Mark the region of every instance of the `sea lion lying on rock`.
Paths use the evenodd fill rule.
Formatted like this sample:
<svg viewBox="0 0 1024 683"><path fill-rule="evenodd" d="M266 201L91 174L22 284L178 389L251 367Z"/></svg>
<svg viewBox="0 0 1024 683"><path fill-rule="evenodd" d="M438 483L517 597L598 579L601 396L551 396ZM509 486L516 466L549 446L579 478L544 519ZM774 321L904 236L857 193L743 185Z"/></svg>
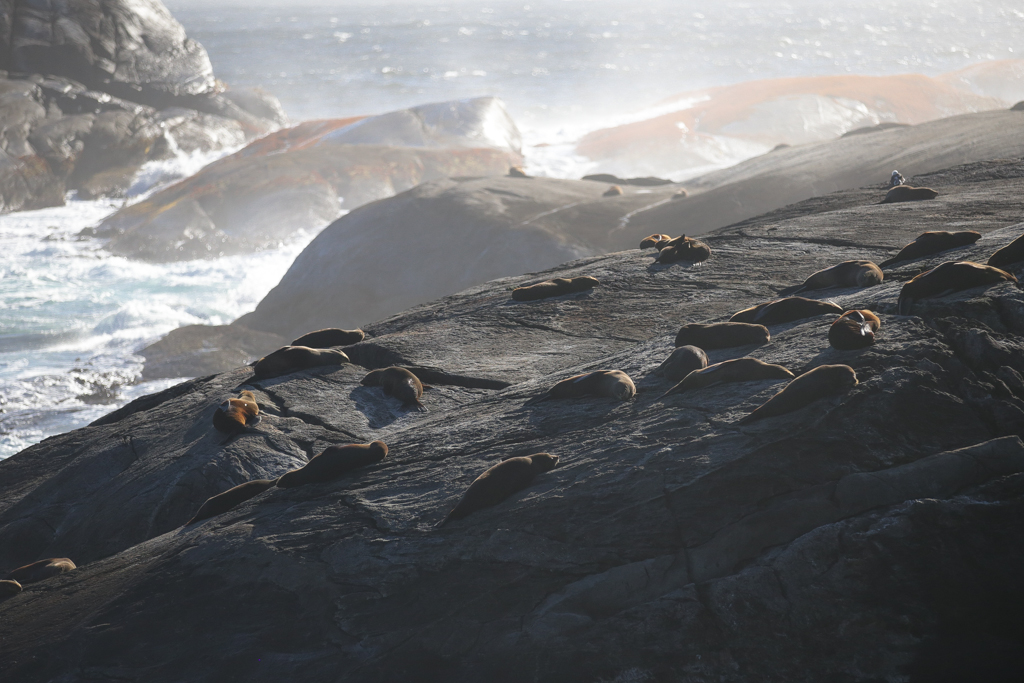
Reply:
<svg viewBox="0 0 1024 683"><path fill-rule="evenodd" d="M615 398L622 401L630 400L636 393L635 385L631 379L626 373L619 370L603 370L574 376L561 381L544 394L528 401L525 405L532 405L550 399L573 398L588 396L601 396Z"/></svg>
<svg viewBox="0 0 1024 683"><path fill-rule="evenodd" d="M980 233L973 231L960 231L956 232L940 231L928 231L920 235L912 242L904 246L897 255L885 261L881 265L886 266L891 264L927 256L951 249L967 246L972 244L982 237Z"/></svg>
<svg viewBox="0 0 1024 683"><path fill-rule="evenodd" d="M659 398L664 398L670 395L707 387L723 383L754 381L770 379L792 379L795 375L782 365L769 364L754 358L745 357L725 361L691 372Z"/></svg>
<svg viewBox="0 0 1024 683"><path fill-rule="evenodd" d="M192 519L186 522L186 526L224 513L276 485L278 480L255 480L243 483L215 496L211 497L204 502Z"/></svg>
<svg viewBox="0 0 1024 683"><path fill-rule="evenodd" d="M527 487L538 474L549 471L557 465L559 457L546 453L539 453L531 455L509 458L491 467L474 480L456 506L437 526L442 526L452 520L461 519L478 510L498 504L513 494Z"/></svg>
<svg viewBox="0 0 1024 683"><path fill-rule="evenodd" d="M387 368L374 370L369 373L360 381L363 386L380 386L386 396L392 396L401 400L404 406L412 405L417 411L426 412L427 408L418 400L423 396L424 386L414 373L404 368L392 366Z"/></svg>
<svg viewBox="0 0 1024 683"><path fill-rule="evenodd" d="M22 587L19 582L12 580L0 580L0 601L4 600L17 594L22 592Z"/></svg>
<svg viewBox="0 0 1024 683"><path fill-rule="evenodd" d="M967 261L945 262L913 278L902 287L898 301L898 311L900 315L909 315L913 305L917 300L942 296L954 292L1004 282L1017 282L1017 277L998 268Z"/></svg>
<svg viewBox="0 0 1024 683"><path fill-rule="evenodd" d="M738 312L730 318L730 322L758 323L764 325L780 324L829 313L843 314L843 309L834 303L809 299L802 297L787 297L758 305Z"/></svg>
<svg viewBox="0 0 1024 683"><path fill-rule="evenodd" d="M11 571L4 579L11 581L15 581L22 585L33 583L76 569L76 565L68 558L49 558L34 562Z"/></svg>
<svg viewBox="0 0 1024 683"><path fill-rule="evenodd" d="M260 423L259 408L253 393L248 390L242 390L239 398L233 398L223 401L213 414L213 425L219 431L231 433L241 433Z"/></svg>
<svg viewBox="0 0 1024 683"><path fill-rule="evenodd" d="M802 285L788 288L781 291L781 295L787 296L807 290L815 290L840 287L855 287L864 288L881 284L884 276L880 268L874 263L868 260L850 260L816 272L807 278Z"/></svg>
<svg viewBox="0 0 1024 683"><path fill-rule="evenodd" d="M729 348L754 344L761 345L770 342L770 332L764 325L741 322L706 323L693 323L682 326L675 339L675 346L693 345L706 350Z"/></svg>
<svg viewBox="0 0 1024 683"><path fill-rule="evenodd" d="M287 472L277 480L277 487L287 488L314 483L326 482L340 477L354 470L383 460L388 455L388 446L382 441L377 440L367 444L353 444L342 446L332 446L310 459L304 467Z"/></svg>
<svg viewBox="0 0 1024 683"><path fill-rule="evenodd" d="M741 420L738 424L746 424L763 418L776 416L797 410L820 398L846 392L858 383L855 371L847 365L822 365L807 372L794 379L781 391Z"/></svg>
<svg viewBox="0 0 1024 683"><path fill-rule="evenodd" d="M655 370L653 374L666 377L671 380L678 382L694 371L702 369L708 366L708 358L706 353L698 347L690 345L684 345L675 349L667 359Z"/></svg>
<svg viewBox="0 0 1024 683"><path fill-rule="evenodd" d="M659 252L656 262L663 264L668 264L681 261L695 263L700 263L710 258L711 251L707 244L682 235L667 242L659 242L657 246Z"/></svg>
<svg viewBox="0 0 1024 683"><path fill-rule="evenodd" d="M315 349L303 346L285 346L260 359L255 363L254 368L256 378L261 379L271 378L296 372L310 368L321 366L339 365L350 363L349 357L343 351L331 349Z"/></svg>
<svg viewBox="0 0 1024 683"><path fill-rule="evenodd" d="M512 293L512 299L516 301L533 301L556 296L590 290L600 284L596 278L588 276L582 276L569 279L565 278L558 278L514 289Z"/></svg>
<svg viewBox="0 0 1024 683"><path fill-rule="evenodd" d="M291 342L290 346L303 346L316 349L324 349L341 346L347 346L355 344L365 339L365 334L361 329L351 330L345 330L337 328L325 328L304 335Z"/></svg>
<svg viewBox="0 0 1024 683"><path fill-rule="evenodd" d="M939 194L934 190L929 188L919 187L913 187L906 185L899 185L892 188L887 192L886 196L880 203L882 204L926 200L934 199Z"/></svg>
<svg viewBox="0 0 1024 683"><path fill-rule="evenodd" d="M620 196L624 193L621 187L617 185L612 185L601 195L604 197Z"/></svg>
<svg viewBox="0 0 1024 683"><path fill-rule="evenodd" d="M653 234L641 240L639 248L642 249L653 247L655 247L659 244L670 241L671 239L670 235L660 234Z"/></svg>
<svg viewBox="0 0 1024 683"><path fill-rule="evenodd" d="M829 344L838 350L854 350L867 347L873 344L875 340L875 334L880 326L880 318L868 309L847 311L831 325L828 335Z"/></svg>
<svg viewBox="0 0 1024 683"><path fill-rule="evenodd" d="M1007 266L1024 260L1024 235L1022 235L1010 243L997 251L988 260L987 265L1003 269Z"/></svg>

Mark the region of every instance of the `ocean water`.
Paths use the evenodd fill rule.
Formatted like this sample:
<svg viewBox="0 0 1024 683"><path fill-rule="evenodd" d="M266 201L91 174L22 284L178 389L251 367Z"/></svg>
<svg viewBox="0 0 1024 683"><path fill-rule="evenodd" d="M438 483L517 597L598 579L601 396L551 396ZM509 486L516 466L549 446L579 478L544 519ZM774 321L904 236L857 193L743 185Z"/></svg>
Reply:
<svg viewBox="0 0 1024 683"><path fill-rule="evenodd" d="M545 175L576 178L591 167L573 153L573 143L586 131L650 117L664 109L664 98L693 89L770 78L848 73L879 75L914 72L933 76L987 60L1017 57L1024 49L1024 9L1017 0L865 2L808 1L703 3L689 0L624 2L605 0L270 2L265 0L172 0L166 4L192 37L207 47L217 76L234 87L261 87L279 98L292 121L380 113L417 104L482 95L500 95L523 132L528 170ZM137 263L108 253L100 240L77 238L80 229L96 224L125 201L72 201L65 207L0 216L0 459L46 437L82 426L137 396L164 388L178 380L139 383L140 349L181 324L226 323L256 306L314 234L298 234L293 242L250 256L162 265ZM183 156L142 169L127 201L136 201L162 184L194 172L213 157ZM752 151L724 148L719 164L734 163Z"/></svg>

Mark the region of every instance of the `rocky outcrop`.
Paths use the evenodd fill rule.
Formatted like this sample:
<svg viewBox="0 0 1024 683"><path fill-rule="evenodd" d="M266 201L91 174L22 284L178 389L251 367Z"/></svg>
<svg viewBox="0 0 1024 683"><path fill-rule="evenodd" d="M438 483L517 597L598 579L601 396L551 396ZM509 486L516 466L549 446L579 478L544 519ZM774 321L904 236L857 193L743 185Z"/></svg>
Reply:
<svg viewBox="0 0 1024 683"><path fill-rule="evenodd" d="M826 364L849 364L861 382L849 392L746 427L737 422L781 388L776 380L728 384L658 400L672 382L651 374L670 353L680 324L724 319L827 266L853 258L880 261L925 230L963 223L984 235L955 256L977 261L1019 235L1024 164L996 161L917 179L933 187L955 179L935 201L891 206L862 201L868 192L830 195L705 236L713 255L704 265L655 266L637 249L581 259L549 271L486 283L370 325L367 340L346 349L354 364L256 381L249 367L188 382L130 404L88 427L47 440L0 463L0 566L14 567L42 557L69 556L79 569L34 585L0 604L0 675L21 682L99 678L212 681L226 678L370 681L820 680L941 680L940 674L1010 681L1020 676L1024 508L1024 344L1024 294L1011 282L920 302L910 317L893 314L902 283L950 254L900 263L878 287L817 292L847 308L871 308L882 320L874 346L839 352L827 344L830 315L772 326L770 344L708 352L710 363L747 354L801 372ZM386 441L388 458L337 481L263 492L229 512L182 529L206 498L250 479L273 479L335 443ZM499 505L435 529L476 476L503 458L544 451L559 456L560 465ZM634 400L584 399L525 404L566 376L613 367L629 373L639 390ZM360 380L368 368L411 365L434 388L422 397L430 413L409 412ZM260 431L226 438L210 425L215 406L244 387L253 391L261 406ZM583 293L521 304L510 300L511 287L553 277L596 276L601 286Z"/></svg>
<svg viewBox="0 0 1024 683"><path fill-rule="evenodd" d="M509 167L521 161L519 133L500 101L490 96L460 101L432 104L366 118L308 122L263 138L231 156L213 163L191 177L113 214L100 225L97 234L111 238L108 247L117 254L154 261L184 260L252 251L293 238L297 232L317 230L347 210L439 178L507 175Z"/></svg>

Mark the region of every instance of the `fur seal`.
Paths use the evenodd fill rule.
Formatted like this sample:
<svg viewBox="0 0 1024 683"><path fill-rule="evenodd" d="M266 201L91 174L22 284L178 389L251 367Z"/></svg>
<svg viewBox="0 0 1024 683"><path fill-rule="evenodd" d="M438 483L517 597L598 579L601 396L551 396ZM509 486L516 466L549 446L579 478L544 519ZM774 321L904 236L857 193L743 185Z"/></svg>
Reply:
<svg viewBox="0 0 1024 683"><path fill-rule="evenodd" d="M911 260L934 254L951 249L967 246L973 244L981 237L980 233L973 231L950 232L946 231L929 231L923 233L912 242L904 246L897 255L885 261L881 265L886 266L894 263Z"/></svg>
<svg viewBox="0 0 1024 683"><path fill-rule="evenodd" d="M388 446L382 441L377 440L369 444L353 444L342 446L332 446L310 459L308 463L301 468L284 473L276 482L278 487L287 488L314 483L326 482L335 479L355 470L383 460L388 455Z"/></svg>
<svg viewBox="0 0 1024 683"><path fill-rule="evenodd" d="M276 485L278 480L253 480L234 487L220 494L213 496L206 500L193 517L187 522L186 526L224 513Z"/></svg>
<svg viewBox="0 0 1024 683"><path fill-rule="evenodd" d="M0 601L4 600L17 594L22 591L22 586L18 581L12 580L0 580Z"/></svg>
<svg viewBox="0 0 1024 683"><path fill-rule="evenodd" d="M772 417L794 411L807 405L820 398L846 392L858 383L855 371L848 365L821 365L795 378L781 391L741 420L738 424L745 424L767 417Z"/></svg>
<svg viewBox="0 0 1024 683"><path fill-rule="evenodd" d="M1024 260L1024 235L1022 235L1010 243L997 251L989 258L987 265L1003 269L1007 266Z"/></svg>
<svg viewBox="0 0 1024 683"><path fill-rule="evenodd" d="M890 189L880 204L927 200L934 199L939 193L930 188L918 187L913 187L906 185L898 185Z"/></svg>
<svg viewBox="0 0 1024 683"><path fill-rule="evenodd" d="M709 323L708 324L694 323L683 325L675 337L675 346L693 345L706 350L729 348L754 344L761 345L770 342L770 333L765 325L736 322Z"/></svg>
<svg viewBox="0 0 1024 683"><path fill-rule="evenodd" d="M666 264L682 261L694 263L700 263L710 258L711 249L704 243L684 235L665 242L659 242L656 246L660 250L655 262Z"/></svg>
<svg viewBox="0 0 1024 683"><path fill-rule="evenodd" d="M558 457L547 453L539 453L527 456L513 457L502 461L488 469L473 481L458 503L451 511L437 526L442 526L452 520L461 519L478 510L498 504L513 494L527 487L537 474L549 471L558 464Z"/></svg>
<svg viewBox="0 0 1024 683"><path fill-rule="evenodd" d="M512 166L509 168L508 177L524 178L528 178L531 176L528 176L521 166Z"/></svg>
<svg viewBox="0 0 1024 683"><path fill-rule="evenodd" d="M388 396L392 396L401 400L404 406L412 404L415 409L424 413L428 409L418 400L423 396L424 386L414 373L404 368L392 366L387 368L374 370L369 373L360 381L363 386L379 386L383 389L383 393Z"/></svg>
<svg viewBox="0 0 1024 683"><path fill-rule="evenodd" d="M259 379L271 378L319 366L339 365L350 363L349 357L343 351L331 349L315 349L303 346L285 346L258 360L254 365L255 377Z"/></svg>
<svg viewBox="0 0 1024 683"><path fill-rule="evenodd" d="M600 284L596 278L588 276L582 276L569 279L565 278L558 278L538 283L533 285L515 288L512 293L512 299L516 301L533 301L566 294L586 291L595 287Z"/></svg>
<svg viewBox="0 0 1024 683"><path fill-rule="evenodd" d="M233 433L240 433L260 423L259 408L253 393L248 390L242 390L239 398L233 398L223 401L213 414L213 425L219 431Z"/></svg>
<svg viewBox="0 0 1024 683"><path fill-rule="evenodd" d="M764 325L779 324L830 313L843 314L843 309L834 303L793 296L776 300L753 307L739 311L730 318L730 322L758 323Z"/></svg>
<svg viewBox="0 0 1024 683"><path fill-rule="evenodd" d="M365 337L365 333L361 329L351 330L345 330L337 328L326 328L305 334L291 342L290 346L303 346L315 349L325 349L333 347L352 345L362 341Z"/></svg>
<svg viewBox="0 0 1024 683"><path fill-rule="evenodd" d="M690 373L658 399L663 398L669 395L707 387L723 383L743 382L773 379L792 379L795 375L782 365L769 364L754 358L745 357L737 359L727 360Z"/></svg>
<svg viewBox="0 0 1024 683"><path fill-rule="evenodd" d="M803 284L782 290L780 294L784 296L792 295L807 290L816 290L840 287L853 287L864 288L881 284L884 276L880 268L873 262L866 260L850 260L816 272L807 278Z"/></svg>
<svg viewBox="0 0 1024 683"><path fill-rule="evenodd" d="M1015 276L998 268L967 261L945 262L913 278L902 287L898 301L898 311L900 315L909 315L913 305L917 300L942 296L949 293L1004 282L1018 282Z"/></svg>
<svg viewBox="0 0 1024 683"><path fill-rule="evenodd" d="M670 235L660 234L653 234L641 240L639 248L642 249L654 247L661 243L670 241L671 239Z"/></svg>
<svg viewBox="0 0 1024 683"><path fill-rule="evenodd" d="M49 558L34 562L11 571L4 579L11 581L15 581L22 585L33 583L76 569L74 562L67 558Z"/></svg>
<svg viewBox="0 0 1024 683"><path fill-rule="evenodd" d="M867 347L873 344L875 340L875 334L880 326L880 318L868 309L847 311L834 322L829 329L828 338L830 345L837 350L854 350Z"/></svg>
<svg viewBox="0 0 1024 683"><path fill-rule="evenodd" d="M671 380L678 382L692 372L708 367L708 357L704 351L696 346L684 345L676 348L668 358L655 370L653 374L666 377Z"/></svg>
<svg viewBox="0 0 1024 683"><path fill-rule="evenodd" d="M681 188L675 193L671 197L672 200L680 199L688 197L688 192L685 188Z"/></svg>
<svg viewBox="0 0 1024 683"><path fill-rule="evenodd" d="M626 373L619 370L603 370L574 376L561 381L544 394L528 401L525 405L531 405L549 399L574 398L586 396L601 396L615 398L622 401L630 400L636 393L635 385L631 379Z"/></svg>
<svg viewBox="0 0 1024 683"><path fill-rule="evenodd" d="M604 197L620 196L624 193L621 187L617 185L612 185L601 195Z"/></svg>

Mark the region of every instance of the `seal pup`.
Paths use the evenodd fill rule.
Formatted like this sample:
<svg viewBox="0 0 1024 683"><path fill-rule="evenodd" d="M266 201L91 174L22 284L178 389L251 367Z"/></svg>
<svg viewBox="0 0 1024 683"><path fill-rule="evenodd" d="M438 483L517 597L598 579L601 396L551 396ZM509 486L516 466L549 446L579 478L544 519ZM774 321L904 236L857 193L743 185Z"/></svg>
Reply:
<svg viewBox="0 0 1024 683"><path fill-rule="evenodd" d="M276 483L279 488L287 488L314 483L326 482L340 477L354 470L384 460L388 453L388 446L382 441L377 440L367 444L353 444L342 446L331 446L312 458L301 468L287 472L278 479Z"/></svg>
<svg viewBox="0 0 1024 683"><path fill-rule="evenodd" d="M706 350L729 348L754 344L761 345L770 342L770 332L764 325L739 322L722 322L709 324L695 323L683 325L677 334L675 340L675 346L693 345Z"/></svg>
<svg viewBox="0 0 1024 683"><path fill-rule="evenodd" d="M596 278L588 276L582 276L569 279L561 278L545 281L532 285L515 288L512 293L512 299L516 301L533 301L556 296L590 290L600 284Z"/></svg>
<svg viewBox="0 0 1024 683"><path fill-rule="evenodd" d="M642 249L653 247L657 247L657 245L670 241L671 239L670 235L660 234L653 234L641 240L639 248Z"/></svg>
<svg viewBox="0 0 1024 683"><path fill-rule="evenodd" d="M848 365L821 365L793 379L785 388L745 417L740 420L738 424L745 424L767 417L772 417L794 411L807 405L820 398L848 391L858 383L855 371Z"/></svg>
<svg viewBox="0 0 1024 683"><path fill-rule="evenodd" d="M332 349L315 349L303 346L285 346L258 360L254 365L255 378L262 379L271 378L296 372L314 367L346 364L351 362L349 358L343 351Z"/></svg>
<svg viewBox="0 0 1024 683"><path fill-rule="evenodd" d="M18 581L12 580L0 580L0 601L4 600L17 594L22 592L22 586Z"/></svg>
<svg viewBox="0 0 1024 683"><path fill-rule="evenodd" d="M5 578L6 580L15 581L22 585L33 583L76 569L76 565L68 558L48 558L25 565L10 572Z"/></svg>
<svg viewBox="0 0 1024 683"><path fill-rule="evenodd" d="M624 193L621 187L617 185L612 185L601 195L604 197L620 196Z"/></svg>
<svg viewBox="0 0 1024 683"><path fill-rule="evenodd" d="M276 485L277 480L260 480L249 481L234 487L222 493L208 498L190 520L186 522L185 526L222 514Z"/></svg>
<svg viewBox="0 0 1024 683"><path fill-rule="evenodd" d="M903 184L890 189L880 204L927 200L934 199L939 194L934 189L922 187L913 187Z"/></svg>
<svg viewBox="0 0 1024 683"><path fill-rule="evenodd" d="M549 471L558 464L558 456L547 453L538 453L533 455L514 457L504 460L489 468L472 482L458 503L445 518L436 525L440 527L452 520L461 519L478 510L498 504L513 494L527 487L538 474Z"/></svg>
<svg viewBox="0 0 1024 683"><path fill-rule="evenodd" d="M247 389L240 392L240 397L227 399L220 404L213 415L213 425L219 431L231 433L239 433L244 432L260 423L262 419L259 415L259 408L253 393Z"/></svg>
<svg viewBox="0 0 1024 683"><path fill-rule="evenodd" d="M850 260L816 272L807 278L803 284L782 290L780 294L784 296L792 295L807 290L816 290L841 287L852 287L865 288L881 284L884 276L879 266L868 260Z"/></svg>
<svg viewBox="0 0 1024 683"><path fill-rule="evenodd" d="M942 296L954 292L1004 282L1017 282L1017 277L998 268L967 261L945 262L913 278L902 287L898 301L898 314L908 316L913 305L917 300Z"/></svg>
<svg viewBox="0 0 1024 683"><path fill-rule="evenodd" d="M1007 266L1024 260L1024 235L1022 235L995 252L988 260L987 265L1003 269Z"/></svg>
<svg viewBox="0 0 1024 683"><path fill-rule="evenodd" d="M682 261L694 263L700 263L709 259L711 254L710 247L701 241L683 235L666 242L659 242L657 246L659 253L655 261L662 264L668 264Z"/></svg>
<svg viewBox="0 0 1024 683"><path fill-rule="evenodd" d="M745 357L725 361L691 372L659 398L659 400L673 394L704 388L723 383L745 382L772 379L792 379L795 375L782 365L769 364L754 358Z"/></svg>
<svg viewBox="0 0 1024 683"><path fill-rule="evenodd" d="M766 325L781 324L829 313L843 314L843 309L834 303L793 296L776 300L753 307L739 311L730 318L730 322L756 323Z"/></svg>
<svg viewBox="0 0 1024 683"><path fill-rule="evenodd" d="M385 395L395 397L402 401L403 406L412 405L417 411L426 412L427 408L420 402L424 390L424 386L415 374L404 368L393 366L388 368L372 370L360 381L363 386L380 386Z"/></svg>
<svg viewBox="0 0 1024 683"><path fill-rule="evenodd" d="M695 370L699 370L708 366L708 356L701 348L691 345L683 345L675 349L671 354L652 374L659 376L663 376L673 381L679 381Z"/></svg>
<svg viewBox="0 0 1024 683"><path fill-rule="evenodd" d="M973 231L960 231L956 232L940 231L928 231L923 233L912 242L904 246L897 255L883 262L880 266L886 266L899 262L911 260L938 253L951 249L967 246L975 243L981 237L980 233Z"/></svg>
<svg viewBox="0 0 1024 683"><path fill-rule="evenodd" d="M525 405L532 405L550 399L573 398L588 396L602 396L614 398L623 401L631 399L636 393L635 385L631 379L626 373L619 370L603 370L574 376L561 381L544 394L527 401Z"/></svg>
<svg viewBox="0 0 1024 683"><path fill-rule="evenodd" d="M847 311L832 324L828 333L828 339L831 346L838 350L855 350L872 345L875 341L875 334L880 326L880 320L876 314L868 309Z"/></svg>
<svg viewBox="0 0 1024 683"><path fill-rule="evenodd" d="M316 349L325 349L340 346L348 346L360 342L365 338L365 334L361 329L347 330L336 328L326 328L305 334L291 342L290 346L303 346Z"/></svg>

